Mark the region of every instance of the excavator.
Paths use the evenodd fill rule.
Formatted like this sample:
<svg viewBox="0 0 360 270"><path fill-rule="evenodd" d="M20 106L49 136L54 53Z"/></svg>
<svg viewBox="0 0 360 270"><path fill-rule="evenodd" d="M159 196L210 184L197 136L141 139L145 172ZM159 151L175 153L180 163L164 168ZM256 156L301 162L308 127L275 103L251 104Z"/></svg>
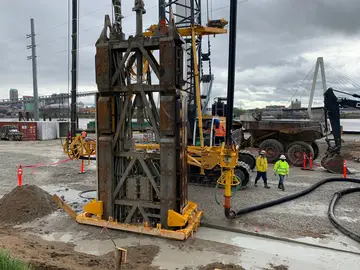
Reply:
<svg viewBox="0 0 360 270"><path fill-rule="evenodd" d="M347 93L339 90L336 90L332 88L328 88L324 94L324 103L325 123L325 127L328 131L328 126L327 121L329 118L331 124L333 139L329 139L327 135L325 140L326 140L328 147L324 157L323 157L321 161L321 165L327 170L332 173L336 173L341 174L343 171L343 158L341 155L341 138L340 115L340 108L355 108L360 110L360 100L356 100L344 98L338 98L334 92L336 92L344 94L349 95L355 98L360 98L360 95Z"/></svg>

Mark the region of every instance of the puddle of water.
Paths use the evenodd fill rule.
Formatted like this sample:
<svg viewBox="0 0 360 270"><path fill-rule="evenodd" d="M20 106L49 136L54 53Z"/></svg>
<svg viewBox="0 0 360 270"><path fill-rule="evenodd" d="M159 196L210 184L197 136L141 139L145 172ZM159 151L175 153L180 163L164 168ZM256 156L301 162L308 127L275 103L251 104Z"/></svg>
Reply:
<svg viewBox="0 0 360 270"><path fill-rule="evenodd" d="M79 194L81 191L67 188L62 186L50 185L52 186L40 186L40 189L41 188L48 192L52 195L55 194L64 200L68 204L77 212L81 212L83 210L83 206L90 201L89 199L85 199L80 197ZM96 192L90 192L82 195L85 197L90 197L88 198L96 197Z"/></svg>
<svg viewBox="0 0 360 270"><path fill-rule="evenodd" d="M279 256L288 261L290 269L358 269L357 265L360 263L360 257L357 255L349 254L320 248L305 246L301 244L288 243L281 241L273 240L236 233L221 231L205 228L201 228L196 234L196 238L234 245L246 249L247 257L241 256L243 258L252 259L252 253L262 252L261 258L264 258L265 254L271 258ZM309 267L305 267L303 263L309 263Z"/></svg>
<svg viewBox="0 0 360 270"><path fill-rule="evenodd" d="M241 255L240 253L233 255L227 255L209 251L202 251L192 250L187 251L175 249L167 248L162 248L159 254L155 257L152 264L158 266L162 269L173 270L178 269L182 269L186 267L196 267L202 265L206 265L213 262L221 262L225 264L231 264L229 263L238 264L242 265Z"/></svg>
<svg viewBox="0 0 360 270"><path fill-rule="evenodd" d="M351 239L347 237L340 235L327 235L327 238L323 239L319 238L305 237L300 238L296 238L296 241L313 244L323 246L334 248L347 251L360 252L360 244Z"/></svg>
<svg viewBox="0 0 360 270"><path fill-rule="evenodd" d="M55 241L67 243L71 242L72 238L73 238L71 234L67 233L54 233L52 234L44 235L40 236L43 237L41 238L47 241Z"/></svg>
<svg viewBox="0 0 360 270"><path fill-rule="evenodd" d="M338 219L341 220L353 223L355 223L359 222L360 219L358 218L354 218L346 217L342 216L341 218L339 215Z"/></svg>
<svg viewBox="0 0 360 270"><path fill-rule="evenodd" d="M167 243L164 239L145 237L130 236L130 237L114 239L117 246L124 247L142 245L155 245L160 247L160 252L153 260L152 265L160 267L160 269L181 269L187 266L195 267L208 264L212 262L216 262L240 264L247 269L263 269L269 267L269 263L286 265L292 270L315 269L357 269L360 262L360 257L352 254L341 253L334 251L274 240L234 233L221 231L206 228L202 228L196 233L195 237L200 239L207 240L230 245L242 248L242 251L234 254L222 254L214 251L180 248ZM75 244L75 251L100 256L108 253L114 251L114 246L111 240L104 236L104 239L88 240L84 234L74 233L54 233L49 235L42 235L42 238L49 241L71 242Z"/></svg>
<svg viewBox="0 0 360 270"><path fill-rule="evenodd" d="M241 258L240 253L230 255L226 255L211 251L178 249L180 248L169 244L163 239L146 237L142 238L134 236L134 237L119 238L114 240L117 246L124 247L143 245L155 245L160 247L160 252L154 259L152 265L157 266L161 269L173 270L178 269L182 269L187 266L195 266L205 265L214 262L232 263L239 264L241 263ZM104 236L105 239L87 240L89 239L77 239L78 233L54 233L47 235L41 235L42 239L49 241L59 241L68 243L69 242L75 244L74 250L78 252L99 256L106 254L114 250L114 245L111 240ZM84 234L80 237L86 237Z"/></svg>

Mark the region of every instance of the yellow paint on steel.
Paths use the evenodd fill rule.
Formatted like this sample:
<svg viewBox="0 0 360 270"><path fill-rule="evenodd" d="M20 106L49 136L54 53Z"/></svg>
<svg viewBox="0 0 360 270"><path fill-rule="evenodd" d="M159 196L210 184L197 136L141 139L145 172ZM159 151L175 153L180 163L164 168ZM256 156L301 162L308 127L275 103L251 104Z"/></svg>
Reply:
<svg viewBox="0 0 360 270"><path fill-rule="evenodd" d="M203 149L204 145L203 133L202 120L201 101L200 94L200 90L199 73L197 59L196 43L195 36L195 28L196 27L192 26L192 44L193 58L194 72L195 82L196 102L197 106L198 122L200 138L200 145Z"/></svg>
<svg viewBox="0 0 360 270"><path fill-rule="evenodd" d="M193 29L195 31L195 35L204 36L209 35L226 34L227 30L223 28L211 27L199 26L195 26L193 27L183 28L179 28L177 29L179 34L183 37L188 37L192 36ZM154 31L158 28L158 25L151 25L147 31L143 33L144 36L149 37L153 36Z"/></svg>
<svg viewBox="0 0 360 270"><path fill-rule="evenodd" d="M197 204L189 201L187 205L183 210L183 215L172 210L168 210L168 227L180 227L181 229L176 230L162 229L161 224L157 224L156 228L150 226L145 222L139 225L135 225L124 223L120 223L110 218L107 220L102 219L102 209L103 205L101 201L93 201L84 206L85 212L76 216L76 220L78 223L102 227L106 227L112 229L120 230L138 233L156 236L180 240L185 240L195 232L196 232L200 225L200 222L203 212L198 210Z"/></svg>
<svg viewBox="0 0 360 270"><path fill-rule="evenodd" d="M53 201L55 201L57 205L65 211L68 215L74 219L76 219L77 215L77 213L67 204L60 198L55 194L52 197Z"/></svg>

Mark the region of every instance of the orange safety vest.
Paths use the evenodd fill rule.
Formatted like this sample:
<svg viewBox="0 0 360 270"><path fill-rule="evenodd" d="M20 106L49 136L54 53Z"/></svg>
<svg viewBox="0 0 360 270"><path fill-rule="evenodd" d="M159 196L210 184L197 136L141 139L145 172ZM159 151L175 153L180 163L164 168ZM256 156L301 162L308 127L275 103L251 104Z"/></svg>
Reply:
<svg viewBox="0 0 360 270"><path fill-rule="evenodd" d="M219 125L219 128L215 128L215 136L218 137L224 137L226 134L226 132L223 124L221 122Z"/></svg>

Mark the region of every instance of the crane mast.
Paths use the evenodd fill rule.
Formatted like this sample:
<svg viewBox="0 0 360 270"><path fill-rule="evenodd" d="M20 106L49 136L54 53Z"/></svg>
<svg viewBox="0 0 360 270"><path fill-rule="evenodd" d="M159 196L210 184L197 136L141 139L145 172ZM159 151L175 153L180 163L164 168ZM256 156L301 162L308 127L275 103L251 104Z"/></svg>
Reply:
<svg viewBox="0 0 360 270"><path fill-rule="evenodd" d="M114 13L114 19L113 26L115 30L119 33L123 32L122 31L122 19L124 18L122 14L121 1L122 0L112 0L113 9Z"/></svg>

